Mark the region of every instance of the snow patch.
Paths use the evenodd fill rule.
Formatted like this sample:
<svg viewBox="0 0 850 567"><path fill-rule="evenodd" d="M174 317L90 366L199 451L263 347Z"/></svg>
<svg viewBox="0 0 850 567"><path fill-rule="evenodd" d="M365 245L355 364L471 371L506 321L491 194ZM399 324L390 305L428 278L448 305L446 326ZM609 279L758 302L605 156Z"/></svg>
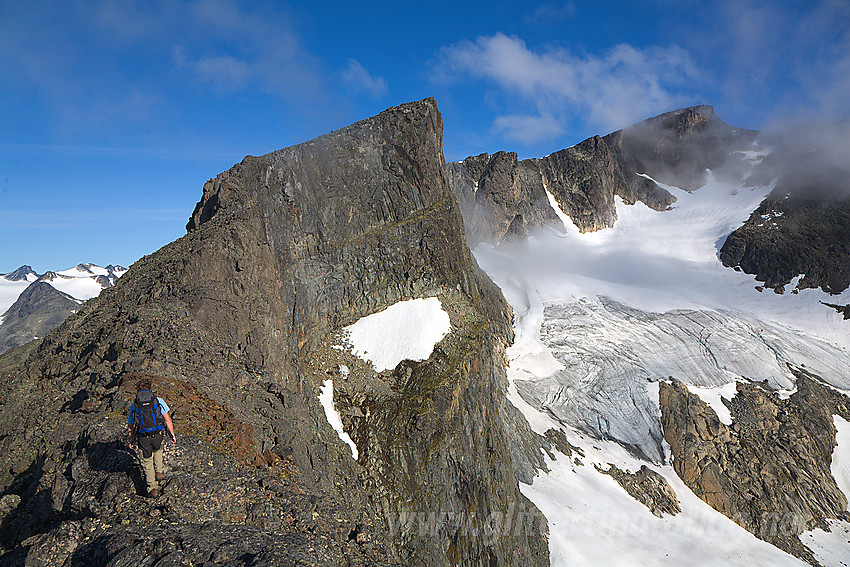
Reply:
<svg viewBox="0 0 850 567"><path fill-rule="evenodd" d="M847 549L850 542L850 523L836 520L827 520L830 532L819 529L801 533L799 539L813 554L820 564L826 567L847 567L850 563L850 556Z"/></svg>
<svg viewBox="0 0 850 567"><path fill-rule="evenodd" d="M366 361L371 363L378 372L393 369L403 360L419 361L428 359L437 343L445 337L451 330L450 318L437 297L401 301L380 312L364 317L344 329L351 346L351 352Z"/></svg>
<svg viewBox="0 0 850 567"><path fill-rule="evenodd" d="M97 296L104 289L92 276L80 277L70 277L66 276L53 279L47 282L56 289L73 297L84 301Z"/></svg>
<svg viewBox="0 0 850 567"><path fill-rule="evenodd" d="M737 393L737 387L735 382L730 383L719 387L709 388L705 388L687 384L686 386L690 392L698 396L704 402L713 409L721 422L728 426L731 425L733 420L730 411L722 401L721 398L731 401Z"/></svg>
<svg viewBox="0 0 850 567"><path fill-rule="evenodd" d="M577 227L569 216L564 213L553 194L549 190L547 185L544 181L543 186L551 207L562 222L566 231L578 231Z"/></svg>
<svg viewBox="0 0 850 567"><path fill-rule="evenodd" d="M320 390L319 400L324 410L328 422L337 433L341 440L350 446L352 454L352 458L356 461L358 458L358 450L356 444L344 430L340 415L334 406L333 397L333 380L327 379L323 384Z"/></svg>

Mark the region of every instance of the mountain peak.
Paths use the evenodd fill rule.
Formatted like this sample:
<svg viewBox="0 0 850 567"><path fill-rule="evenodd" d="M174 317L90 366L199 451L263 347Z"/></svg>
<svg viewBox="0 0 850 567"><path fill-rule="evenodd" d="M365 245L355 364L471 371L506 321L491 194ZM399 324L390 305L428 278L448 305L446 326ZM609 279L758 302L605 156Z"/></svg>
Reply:
<svg viewBox="0 0 850 567"><path fill-rule="evenodd" d="M27 265L23 265L14 271L3 275L4 278L9 281L20 281L37 278L38 274L33 270L31 266Z"/></svg>
<svg viewBox="0 0 850 567"><path fill-rule="evenodd" d="M193 231L225 208L257 205L258 190L283 182L283 200L290 200L306 186L303 182L299 188L292 184L293 167L280 167L285 164L298 163L302 160L314 161L320 158L337 158L341 167L364 162L368 157L361 152L367 151L388 153L389 148L385 146L375 148L369 147L384 138L383 144L390 143L399 148L407 148L410 153L406 159L413 166L417 157L433 148L442 161L442 118L434 98L427 98L387 109L379 114L303 143L281 149L262 156L246 156L241 162L204 185L203 194L186 226L188 232ZM310 173L310 190L315 192L324 186L325 192L346 191L354 188L337 185L351 182L332 173L329 179L321 180L312 178L315 172ZM393 175L408 173L417 174L416 170L407 171L405 165L397 164ZM349 155L346 151L356 152Z"/></svg>

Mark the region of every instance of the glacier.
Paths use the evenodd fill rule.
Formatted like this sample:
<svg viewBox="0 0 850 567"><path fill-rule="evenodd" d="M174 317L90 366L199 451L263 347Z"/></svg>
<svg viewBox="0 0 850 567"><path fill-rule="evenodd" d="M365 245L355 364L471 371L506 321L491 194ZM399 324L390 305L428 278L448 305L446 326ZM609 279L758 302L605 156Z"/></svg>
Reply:
<svg viewBox="0 0 850 567"><path fill-rule="evenodd" d="M833 297L819 290L760 291L754 277L722 266L717 255L727 235L747 219L773 187L751 187L714 178L709 170L707 185L693 192L662 185L679 199L671 210L657 212L639 203L627 205L617 197L617 221L612 228L582 235L550 198L565 231L539 231L523 243L481 244L473 251L479 264L501 288L514 310L515 342L508 350L509 398L538 433L559 428L584 454L583 458L547 460L548 470L520 489L549 519L551 565L676 565L685 564L750 565L754 564L801 565L805 563L758 539L698 499L674 473L660 424L658 382L673 379L683 382L713 408L723 422L732 419L723 402L734 397L737 381L760 382L785 397L795 390L792 366L820 375L831 387L850 394L850 333L842 316L819 302L850 303L850 291ZM599 472L593 465L607 468L609 463L633 472L646 464L667 479L681 502L682 514L659 519L630 497L612 478ZM831 534L808 532L800 539L828 566L850 553L845 524L837 521ZM833 470L847 470L847 450L834 454ZM750 158L757 162L765 153L753 151Z"/></svg>

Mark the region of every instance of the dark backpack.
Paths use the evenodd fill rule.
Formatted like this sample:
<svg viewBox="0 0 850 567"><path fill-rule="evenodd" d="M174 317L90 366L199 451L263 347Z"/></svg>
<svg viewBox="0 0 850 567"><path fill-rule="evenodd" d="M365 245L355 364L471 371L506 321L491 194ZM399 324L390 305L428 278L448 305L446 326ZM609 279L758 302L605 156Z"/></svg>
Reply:
<svg viewBox="0 0 850 567"><path fill-rule="evenodd" d="M150 435L164 430L164 420L162 416L161 407L155 394L150 390L140 390L137 395L134 404L134 420L136 431L139 435Z"/></svg>

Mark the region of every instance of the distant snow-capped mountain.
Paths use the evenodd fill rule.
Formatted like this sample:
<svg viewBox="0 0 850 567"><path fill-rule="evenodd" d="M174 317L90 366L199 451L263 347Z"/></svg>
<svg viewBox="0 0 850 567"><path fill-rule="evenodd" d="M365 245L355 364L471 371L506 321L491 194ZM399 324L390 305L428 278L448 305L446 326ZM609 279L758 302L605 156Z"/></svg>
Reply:
<svg viewBox="0 0 850 567"><path fill-rule="evenodd" d="M128 270L124 267L109 265L104 268L87 262L63 271L49 271L39 275L28 264L0 276L0 354L12 348L39 338L59 325L85 301L96 296L104 289L112 286Z"/></svg>

